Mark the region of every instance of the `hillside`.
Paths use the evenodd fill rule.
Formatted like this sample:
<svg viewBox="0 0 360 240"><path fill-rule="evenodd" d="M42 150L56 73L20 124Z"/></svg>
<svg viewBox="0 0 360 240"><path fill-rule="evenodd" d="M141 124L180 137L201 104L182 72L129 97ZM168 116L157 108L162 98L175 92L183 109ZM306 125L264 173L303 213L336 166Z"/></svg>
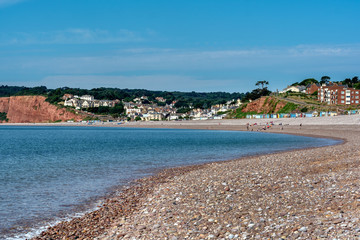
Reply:
<svg viewBox="0 0 360 240"><path fill-rule="evenodd" d="M8 86L0 85L0 97L20 96L39 95L47 97L47 101L54 104L61 102L64 94L69 94L81 96L84 95L90 95L99 100L118 100L126 102L130 102L137 98L146 97L146 100L154 103L165 105L165 103L170 104L174 101L178 102L179 107L190 107L206 109L213 105L219 104L223 104L230 101L244 98L245 94L236 92L232 93L224 92L187 92L171 91L173 92L165 91L156 91L141 89L130 89L108 88L101 87L88 90L89 89L70 88L66 87L54 89L48 89L44 86L31 88L27 87ZM162 98L164 101L158 101L158 98Z"/></svg>
<svg viewBox="0 0 360 240"><path fill-rule="evenodd" d="M338 105L329 105L325 103L321 103L317 101L311 96L305 94L295 93L287 94L279 96L264 96L253 101L242 105L233 113L228 116L231 118L244 118L248 115L253 114L263 114L286 113L300 113L315 112L336 112L339 114L347 114L351 110L358 109L360 106Z"/></svg>
<svg viewBox="0 0 360 240"><path fill-rule="evenodd" d="M247 104L242 110L242 112L247 112L266 113L276 113L280 110L285 107L287 103L285 101L279 100L273 97L265 96L264 96L260 98Z"/></svg>
<svg viewBox="0 0 360 240"><path fill-rule="evenodd" d="M64 108L60 108L45 101L46 98L43 96L14 96L10 97L0 97L0 113L6 113L6 117L9 123L40 123L47 122L64 121L72 119L75 120L81 120L84 116L79 115Z"/></svg>
<svg viewBox="0 0 360 240"><path fill-rule="evenodd" d="M234 118L244 118L249 114L262 114L285 113L289 113L295 111L301 111L300 106L296 104L271 96L264 96L262 97L257 99L251 102L243 104L240 108L239 108L229 117Z"/></svg>

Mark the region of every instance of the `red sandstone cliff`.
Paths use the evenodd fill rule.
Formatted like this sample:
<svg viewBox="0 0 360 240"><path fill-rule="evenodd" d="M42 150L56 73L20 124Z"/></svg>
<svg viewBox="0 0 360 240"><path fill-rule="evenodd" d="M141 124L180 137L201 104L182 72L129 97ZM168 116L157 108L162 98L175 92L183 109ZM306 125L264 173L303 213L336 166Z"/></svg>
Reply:
<svg viewBox="0 0 360 240"><path fill-rule="evenodd" d="M65 121L71 119L77 120L81 120L83 116L68 111L64 108L60 108L45 101L46 98L42 96L14 96L10 97L4 97L0 98L0 112L6 112L10 123L38 123L58 121L58 120Z"/></svg>
<svg viewBox="0 0 360 240"><path fill-rule="evenodd" d="M242 112L248 112L267 113L276 113L286 105L286 102L284 101L277 100L276 98L268 96L264 96L252 102L247 104L247 105L243 110L242 108Z"/></svg>

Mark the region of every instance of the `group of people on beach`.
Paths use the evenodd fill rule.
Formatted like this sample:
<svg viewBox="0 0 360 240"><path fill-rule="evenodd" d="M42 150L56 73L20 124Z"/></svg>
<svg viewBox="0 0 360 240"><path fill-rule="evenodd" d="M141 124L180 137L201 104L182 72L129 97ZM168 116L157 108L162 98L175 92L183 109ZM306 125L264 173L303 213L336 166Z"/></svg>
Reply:
<svg viewBox="0 0 360 240"><path fill-rule="evenodd" d="M267 122L265 125L258 128L257 131L260 131L270 129L273 125L274 127L274 124L272 120L271 122ZM253 127L259 125L256 123L252 124L248 123L246 124L247 130L247 131L254 131ZM251 126L251 130L250 129Z"/></svg>
<svg viewBox="0 0 360 240"><path fill-rule="evenodd" d="M258 128L256 131L260 131L269 129L276 124L273 123L273 121L270 122L268 122L263 126ZM247 131L253 131L254 131L253 127L259 125L256 123L252 124L248 123L246 125ZM280 130L284 130L284 125L281 123L278 124L281 126ZM301 131L302 127L302 123L300 123L299 128ZM251 130L250 129L251 127Z"/></svg>

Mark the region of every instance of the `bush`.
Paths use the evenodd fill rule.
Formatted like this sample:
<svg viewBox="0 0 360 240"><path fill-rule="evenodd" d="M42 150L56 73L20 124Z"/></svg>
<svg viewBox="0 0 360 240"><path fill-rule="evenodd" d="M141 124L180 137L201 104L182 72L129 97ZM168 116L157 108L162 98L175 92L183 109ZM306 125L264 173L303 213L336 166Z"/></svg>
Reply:
<svg viewBox="0 0 360 240"><path fill-rule="evenodd" d="M177 113L186 113L192 110L189 108L181 108L177 110Z"/></svg>
<svg viewBox="0 0 360 240"><path fill-rule="evenodd" d="M307 112L308 112L308 108L307 107L303 107L303 108L299 110L304 113Z"/></svg>
<svg viewBox="0 0 360 240"><path fill-rule="evenodd" d="M0 122L4 121L8 122L9 120L7 117L7 113L5 112L0 112Z"/></svg>

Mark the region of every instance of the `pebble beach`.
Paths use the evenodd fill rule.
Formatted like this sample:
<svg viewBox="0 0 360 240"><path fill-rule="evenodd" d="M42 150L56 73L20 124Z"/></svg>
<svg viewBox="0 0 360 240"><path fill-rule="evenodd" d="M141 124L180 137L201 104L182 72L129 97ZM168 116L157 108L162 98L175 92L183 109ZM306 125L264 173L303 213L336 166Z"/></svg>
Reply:
<svg viewBox="0 0 360 240"><path fill-rule="evenodd" d="M253 119L231 120L127 123L119 127L149 127L233 130L246 131L249 124L249 130L289 134L334 138L342 140L340 144L326 147L297 150L242 158L228 161L162 170L156 175L139 180L119 190L118 194L108 199L97 210L67 222L63 222L47 230L34 239L212 239L360 239L360 115L301 119ZM263 126L272 122L270 129L262 130Z"/></svg>

